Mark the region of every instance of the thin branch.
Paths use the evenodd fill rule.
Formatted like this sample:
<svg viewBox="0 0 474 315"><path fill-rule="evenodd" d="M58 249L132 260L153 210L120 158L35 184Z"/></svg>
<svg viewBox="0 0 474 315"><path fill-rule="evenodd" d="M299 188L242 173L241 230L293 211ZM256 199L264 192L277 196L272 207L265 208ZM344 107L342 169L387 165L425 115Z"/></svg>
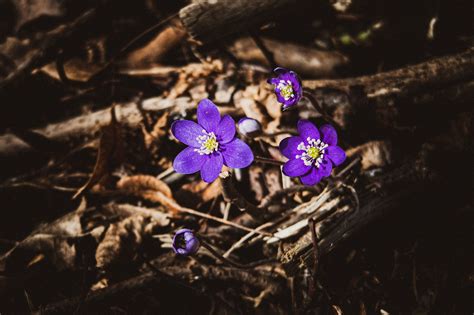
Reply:
<svg viewBox="0 0 474 315"><path fill-rule="evenodd" d="M268 49L262 40L256 33L251 31L250 34L251 37L264 56L268 63L271 67L273 69L277 68L278 66L275 60L273 53L268 50Z"/></svg>
<svg viewBox="0 0 474 315"><path fill-rule="evenodd" d="M284 164L284 162L279 161L272 159L263 157L255 156L254 158L255 162L263 163L266 164L270 164L280 166Z"/></svg>
<svg viewBox="0 0 474 315"><path fill-rule="evenodd" d="M215 250L212 246L205 241L201 239L201 246L205 248L215 257L223 262L228 264L232 266L233 267L241 269L249 269L254 268L258 266L272 262L275 259L267 259L250 263L246 264L241 264L233 261L226 258Z"/></svg>
<svg viewBox="0 0 474 315"><path fill-rule="evenodd" d="M228 172L223 172L220 176L220 181L221 183L224 200L233 204L241 210L245 210L248 214L257 219L262 219L264 216L264 212L259 208L246 200L235 187L231 174Z"/></svg>

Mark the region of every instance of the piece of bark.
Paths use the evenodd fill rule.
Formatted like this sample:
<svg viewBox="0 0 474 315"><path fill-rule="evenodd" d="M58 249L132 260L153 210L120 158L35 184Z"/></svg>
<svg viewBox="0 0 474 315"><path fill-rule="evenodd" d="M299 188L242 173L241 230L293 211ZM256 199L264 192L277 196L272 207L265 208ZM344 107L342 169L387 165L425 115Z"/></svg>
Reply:
<svg viewBox="0 0 474 315"><path fill-rule="evenodd" d="M173 19L170 23L170 25L163 30L145 46L130 53L126 58L125 62L129 68L137 69L150 67L150 66L158 64L168 52L179 44L186 37L186 33L181 23L178 19Z"/></svg>
<svg viewBox="0 0 474 315"><path fill-rule="evenodd" d="M305 1L299 0L205 0L195 2L181 9L179 15L189 34L199 41L210 42L228 35L234 34L260 25L272 19L276 19L280 14L287 13L292 7L298 7L298 4Z"/></svg>
<svg viewBox="0 0 474 315"><path fill-rule="evenodd" d="M117 306L117 301L129 301L131 296L137 295L137 292L144 292L152 290L159 299L172 298L167 295L187 293L188 295L195 294L203 295L198 292L198 288L192 288L186 282L196 282L196 273L206 283L236 281L244 285L261 290L270 289L270 294L275 295L282 294L285 282L282 276L275 272L258 269L243 270L239 269L221 266L198 266L191 268L185 268L177 266L165 266L160 268L163 272L146 273L99 290L90 292L82 303L82 311L88 310L92 312L109 310L109 306ZM44 306L39 311L33 314L64 314L71 313L76 309L80 302L80 297L75 297Z"/></svg>
<svg viewBox="0 0 474 315"><path fill-rule="evenodd" d="M105 307L106 310L109 303L114 303L114 301L127 300L131 294L140 290L151 288L169 287L172 280L158 276L153 273L147 273L110 286L106 288L98 290L88 293L87 297L81 302L81 297L75 297L42 307L39 311L33 314L64 314L73 313L82 302L83 310L89 308L91 309Z"/></svg>
<svg viewBox="0 0 474 315"><path fill-rule="evenodd" d="M419 101L429 101L434 99L429 96L433 93L447 95L456 95L458 100L462 100L467 95L472 95L472 81L474 78L474 46L460 53L436 58L414 65L407 66L396 70L365 76L353 78L336 80L308 80L303 82L303 86L310 90L325 89L330 88L348 91L352 87L362 87L368 99L373 100L376 104L387 105L392 105L394 101L414 97Z"/></svg>
<svg viewBox="0 0 474 315"><path fill-rule="evenodd" d="M66 41L71 39L78 31L96 17L96 9L90 9L82 14L73 21L67 25L62 25L47 33L43 41L31 56L20 64L4 80L0 82L0 93L10 85L28 75L34 70L41 67L50 62L56 59L59 50Z"/></svg>
<svg viewBox="0 0 474 315"><path fill-rule="evenodd" d="M262 38L262 42L265 46L273 55L275 61L278 65L295 71L299 74L309 78L314 78L325 77L325 78L337 76L339 70L348 64L348 58L339 52L333 51L325 51L285 42ZM255 62L269 66L268 61L262 52L251 38L241 38L231 45L230 50L238 59L246 61Z"/></svg>
<svg viewBox="0 0 474 315"><path fill-rule="evenodd" d="M102 128L110 123L110 109L104 109L58 123L51 124L45 127L34 131L54 141L65 143L77 142L77 140L87 137L92 138L97 136ZM157 112L173 108L177 112L189 110L197 105L187 97L183 97L175 99L169 99L158 97L145 100L142 105L143 111ZM0 159L22 155L33 151L34 148L13 134L0 135ZM117 119L121 124L132 127L138 125L142 120L142 114L137 104L133 102L116 106ZM75 139L76 141L70 141Z"/></svg>
<svg viewBox="0 0 474 315"><path fill-rule="evenodd" d="M384 184L390 186L403 185L403 189L399 189L391 191L385 189L386 194L374 193L369 193L362 205L357 209L352 205L348 212L347 207L341 207L330 213L328 217L315 225L320 238L318 244L320 257L326 255L340 245L342 241L350 238L355 234L401 205L405 199L417 194L423 185L420 185L419 174L414 163L412 164L404 165L385 176ZM282 251L279 256L280 261L284 264L285 268L290 274L312 265L314 258L312 253L313 243L313 239L310 231L307 231L303 236ZM359 192L359 196L364 194Z"/></svg>

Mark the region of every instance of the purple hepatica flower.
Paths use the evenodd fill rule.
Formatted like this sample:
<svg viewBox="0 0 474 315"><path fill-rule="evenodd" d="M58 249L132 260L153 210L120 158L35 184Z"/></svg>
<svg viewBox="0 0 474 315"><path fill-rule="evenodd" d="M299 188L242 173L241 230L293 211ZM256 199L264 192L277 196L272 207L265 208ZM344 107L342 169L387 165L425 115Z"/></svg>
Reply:
<svg viewBox="0 0 474 315"><path fill-rule="evenodd" d="M275 85L274 91L277 97L279 103L283 104L283 110L284 110L294 105L296 105L301 98L303 94L302 84L296 73L290 70L283 68L278 68L274 69L274 73L276 73L278 77L269 79L268 83Z"/></svg>
<svg viewBox="0 0 474 315"><path fill-rule="evenodd" d="M180 120L173 123L171 129L174 136L189 147L180 152L176 157L173 163L174 168L178 173L187 174L191 174L201 170L201 176L204 181L209 183L215 180L219 175L222 169L223 165L233 168L244 168L250 165L254 159L252 151L248 145L235 137L236 128L234 120L228 115L221 117L219 112L217 106L207 99L203 99L199 104L197 110L197 117L198 123L188 120Z"/></svg>
<svg viewBox="0 0 474 315"><path fill-rule="evenodd" d="M332 170L333 166L337 166L344 162L346 155L344 151L337 144L337 133L331 125L322 125L319 131L314 124L307 120L299 120L297 127L299 135L286 138L280 143L280 152L290 160L284 164L283 169L284 174L291 177L300 177L302 183L306 185L313 185L319 182L322 178L330 175ZM319 135L321 131L322 137Z"/></svg>
<svg viewBox="0 0 474 315"><path fill-rule="evenodd" d="M175 234L172 241L172 247L175 252L180 255L192 255L196 253L199 249L200 243L198 239L194 234L192 230L188 229L179 229Z"/></svg>

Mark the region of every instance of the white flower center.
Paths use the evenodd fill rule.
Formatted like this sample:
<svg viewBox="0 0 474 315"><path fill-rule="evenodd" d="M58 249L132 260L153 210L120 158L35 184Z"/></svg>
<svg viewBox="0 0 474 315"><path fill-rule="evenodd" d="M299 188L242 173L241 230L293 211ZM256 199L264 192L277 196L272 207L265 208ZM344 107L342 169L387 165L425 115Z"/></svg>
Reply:
<svg viewBox="0 0 474 315"><path fill-rule="evenodd" d="M204 130L201 131L205 134L197 137L196 139L200 145L200 149L194 149L194 151L199 153L201 155L208 155L218 150L219 144L214 133L212 132L209 133Z"/></svg>
<svg viewBox="0 0 474 315"><path fill-rule="evenodd" d="M280 80L277 86L277 87L280 91L280 95L286 100L290 100L289 99L294 97L294 92L292 84L290 80Z"/></svg>
<svg viewBox="0 0 474 315"><path fill-rule="evenodd" d="M306 166L310 166L314 164L318 169L324 157L325 149L329 146L323 142L319 138L318 140L308 137L307 140L308 146L303 142L300 143L297 148L300 151L305 151L300 155L296 155L296 158L302 160Z"/></svg>

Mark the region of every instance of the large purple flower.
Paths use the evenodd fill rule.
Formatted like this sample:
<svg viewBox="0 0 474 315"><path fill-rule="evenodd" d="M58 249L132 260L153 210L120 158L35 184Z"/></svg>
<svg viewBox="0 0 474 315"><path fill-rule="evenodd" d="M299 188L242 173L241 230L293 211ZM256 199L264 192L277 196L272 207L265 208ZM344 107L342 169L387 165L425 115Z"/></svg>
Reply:
<svg viewBox="0 0 474 315"><path fill-rule="evenodd" d="M173 166L176 172L184 174L191 174L201 170L201 176L204 181L209 183L215 180L219 175L222 169L223 165L233 168L244 168L250 165L254 158L252 151L248 145L235 137L236 128L234 120L228 115L221 117L217 106L207 99L203 99L199 104L197 110L197 119L198 123L188 120L180 120L173 123L171 129L174 136L180 141L189 146L178 154L173 162Z"/></svg>
<svg viewBox="0 0 474 315"><path fill-rule="evenodd" d="M269 79L267 82L274 85L274 91L276 95L277 99L279 103L283 104L283 110L284 110L294 105L296 105L303 95L303 91L301 82L297 74L290 70L283 68L279 67L274 69L274 73L277 74L277 77Z"/></svg>
<svg viewBox="0 0 474 315"><path fill-rule="evenodd" d="M306 185L313 185L319 182L322 178L330 175L333 167L342 164L346 158L346 153L337 144L337 133L332 125L322 125L319 131L314 124L307 120L299 120L297 126L299 136L294 136L286 138L280 143L280 152L290 160L283 165L283 173L288 176L293 177L300 177L302 183Z"/></svg>

